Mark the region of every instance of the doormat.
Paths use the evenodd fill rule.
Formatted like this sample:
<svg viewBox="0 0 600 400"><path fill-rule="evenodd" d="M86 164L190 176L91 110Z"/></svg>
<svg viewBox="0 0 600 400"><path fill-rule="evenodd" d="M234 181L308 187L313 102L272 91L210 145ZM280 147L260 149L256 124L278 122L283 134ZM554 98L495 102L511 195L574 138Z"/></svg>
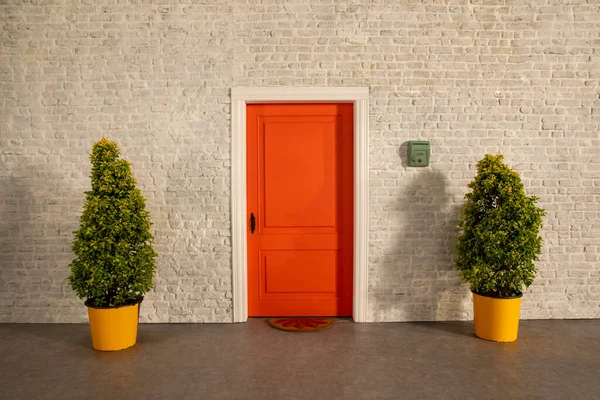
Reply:
<svg viewBox="0 0 600 400"><path fill-rule="evenodd" d="M335 324L335 318L315 318L299 317L297 318L270 318L268 321L269 325L274 328L290 332L312 332L321 331L329 328Z"/></svg>

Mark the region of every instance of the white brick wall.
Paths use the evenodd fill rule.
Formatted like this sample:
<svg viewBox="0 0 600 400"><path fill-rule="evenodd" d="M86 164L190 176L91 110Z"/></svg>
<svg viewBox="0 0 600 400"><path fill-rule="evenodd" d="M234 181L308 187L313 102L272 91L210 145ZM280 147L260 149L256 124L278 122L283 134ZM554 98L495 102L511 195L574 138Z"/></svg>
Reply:
<svg viewBox="0 0 600 400"><path fill-rule="evenodd" d="M457 216L476 163L485 153L504 153L509 164L521 173L529 193L539 196L541 206L548 211L543 232L545 244L536 282L525 294L522 314L524 318L599 318L600 309L600 3L596 0L480 0L428 1L356 0L232 1L146 0L134 2L110 0L0 0L0 322L85 322L85 309L64 282L72 256L70 245L89 183L89 153L92 143L104 135L120 143L124 157L130 160L153 217L159 261L155 289L142 305L142 322L227 322L232 320L230 222L230 87L235 86L365 86L371 87L369 319L375 321L468 319L472 316L468 288L460 283L451 262ZM433 161L429 168L407 168L405 158L407 140L431 140Z"/></svg>

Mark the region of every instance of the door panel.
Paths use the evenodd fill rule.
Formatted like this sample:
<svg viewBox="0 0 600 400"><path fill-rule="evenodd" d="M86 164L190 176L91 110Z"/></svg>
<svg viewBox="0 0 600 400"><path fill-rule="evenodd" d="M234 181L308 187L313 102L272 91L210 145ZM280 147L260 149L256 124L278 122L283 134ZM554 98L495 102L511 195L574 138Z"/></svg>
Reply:
<svg viewBox="0 0 600 400"><path fill-rule="evenodd" d="M324 118L320 121L305 122L303 117L289 117L278 121L263 119L264 134L258 138L265 141L259 144L259 154L264 161L264 175L258 178L264 177L263 187L264 191L264 226L271 228L334 227L336 223L337 195L337 178L340 172L335 169L340 167L337 152L340 137L334 134L336 128L335 117Z"/></svg>
<svg viewBox="0 0 600 400"><path fill-rule="evenodd" d="M274 104L270 105L247 105L247 211L256 215L256 229L254 233L248 232L248 274L249 316L337 316L352 315L353 226L353 106L349 104Z"/></svg>
<svg viewBox="0 0 600 400"><path fill-rule="evenodd" d="M298 293L333 293L337 292L336 277L338 252L334 250L304 250L300 251L276 250L262 252L264 265L265 284L264 293L268 294L272 293L289 294L293 297Z"/></svg>

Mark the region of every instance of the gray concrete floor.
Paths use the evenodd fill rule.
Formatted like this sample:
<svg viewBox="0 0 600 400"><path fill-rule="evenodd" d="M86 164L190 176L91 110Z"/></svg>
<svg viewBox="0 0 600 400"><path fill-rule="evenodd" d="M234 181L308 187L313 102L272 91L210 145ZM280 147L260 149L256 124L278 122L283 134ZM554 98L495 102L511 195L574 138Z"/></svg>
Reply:
<svg viewBox="0 0 600 400"><path fill-rule="evenodd" d="M498 344L474 338L472 322L359 324L343 320L327 331L303 334L282 332L269 327L264 319L254 319L245 324L141 325L137 346L127 350L110 354L92 350L87 325L0 325L0 398L9 399L253 399L600 399L600 320L521 321L519 341L509 344Z"/></svg>

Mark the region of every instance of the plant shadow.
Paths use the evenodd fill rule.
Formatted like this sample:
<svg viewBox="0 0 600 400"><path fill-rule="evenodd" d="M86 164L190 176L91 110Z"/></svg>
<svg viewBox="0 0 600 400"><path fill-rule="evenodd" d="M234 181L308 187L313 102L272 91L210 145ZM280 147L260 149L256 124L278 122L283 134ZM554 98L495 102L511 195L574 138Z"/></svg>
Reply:
<svg viewBox="0 0 600 400"><path fill-rule="evenodd" d="M428 321L426 322L415 322L420 326L425 327L425 328L457 335L475 338L473 322L469 321L444 321L436 322Z"/></svg>
<svg viewBox="0 0 600 400"><path fill-rule="evenodd" d="M457 223L462 206L460 194L453 194L448 191L446 175L442 172L424 168L407 169L407 183L398 189L396 202L387 206L388 221L384 223L391 226L379 236L391 244L377 261L381 264L381 281L387 283L378 288L374 288L373 293L377 298L377 308L375 312L375 320L418 321L449 321L464 320L468 318L468 291L461 282L453 264L455 243L458 232ZM404 144L400 152L407 148Z"/></svg>
<svg viewBox="0 0 600 400"><path fill-rule="evenodd" d="M81 349L92 349L91 337L88 324L7 324L3 326L3 336L8 338L13 337L16 342L22 340L26 343L31 341L45 348L52 348L58 346L61 348L70 348L76 351L81 351Z"/></svg>

